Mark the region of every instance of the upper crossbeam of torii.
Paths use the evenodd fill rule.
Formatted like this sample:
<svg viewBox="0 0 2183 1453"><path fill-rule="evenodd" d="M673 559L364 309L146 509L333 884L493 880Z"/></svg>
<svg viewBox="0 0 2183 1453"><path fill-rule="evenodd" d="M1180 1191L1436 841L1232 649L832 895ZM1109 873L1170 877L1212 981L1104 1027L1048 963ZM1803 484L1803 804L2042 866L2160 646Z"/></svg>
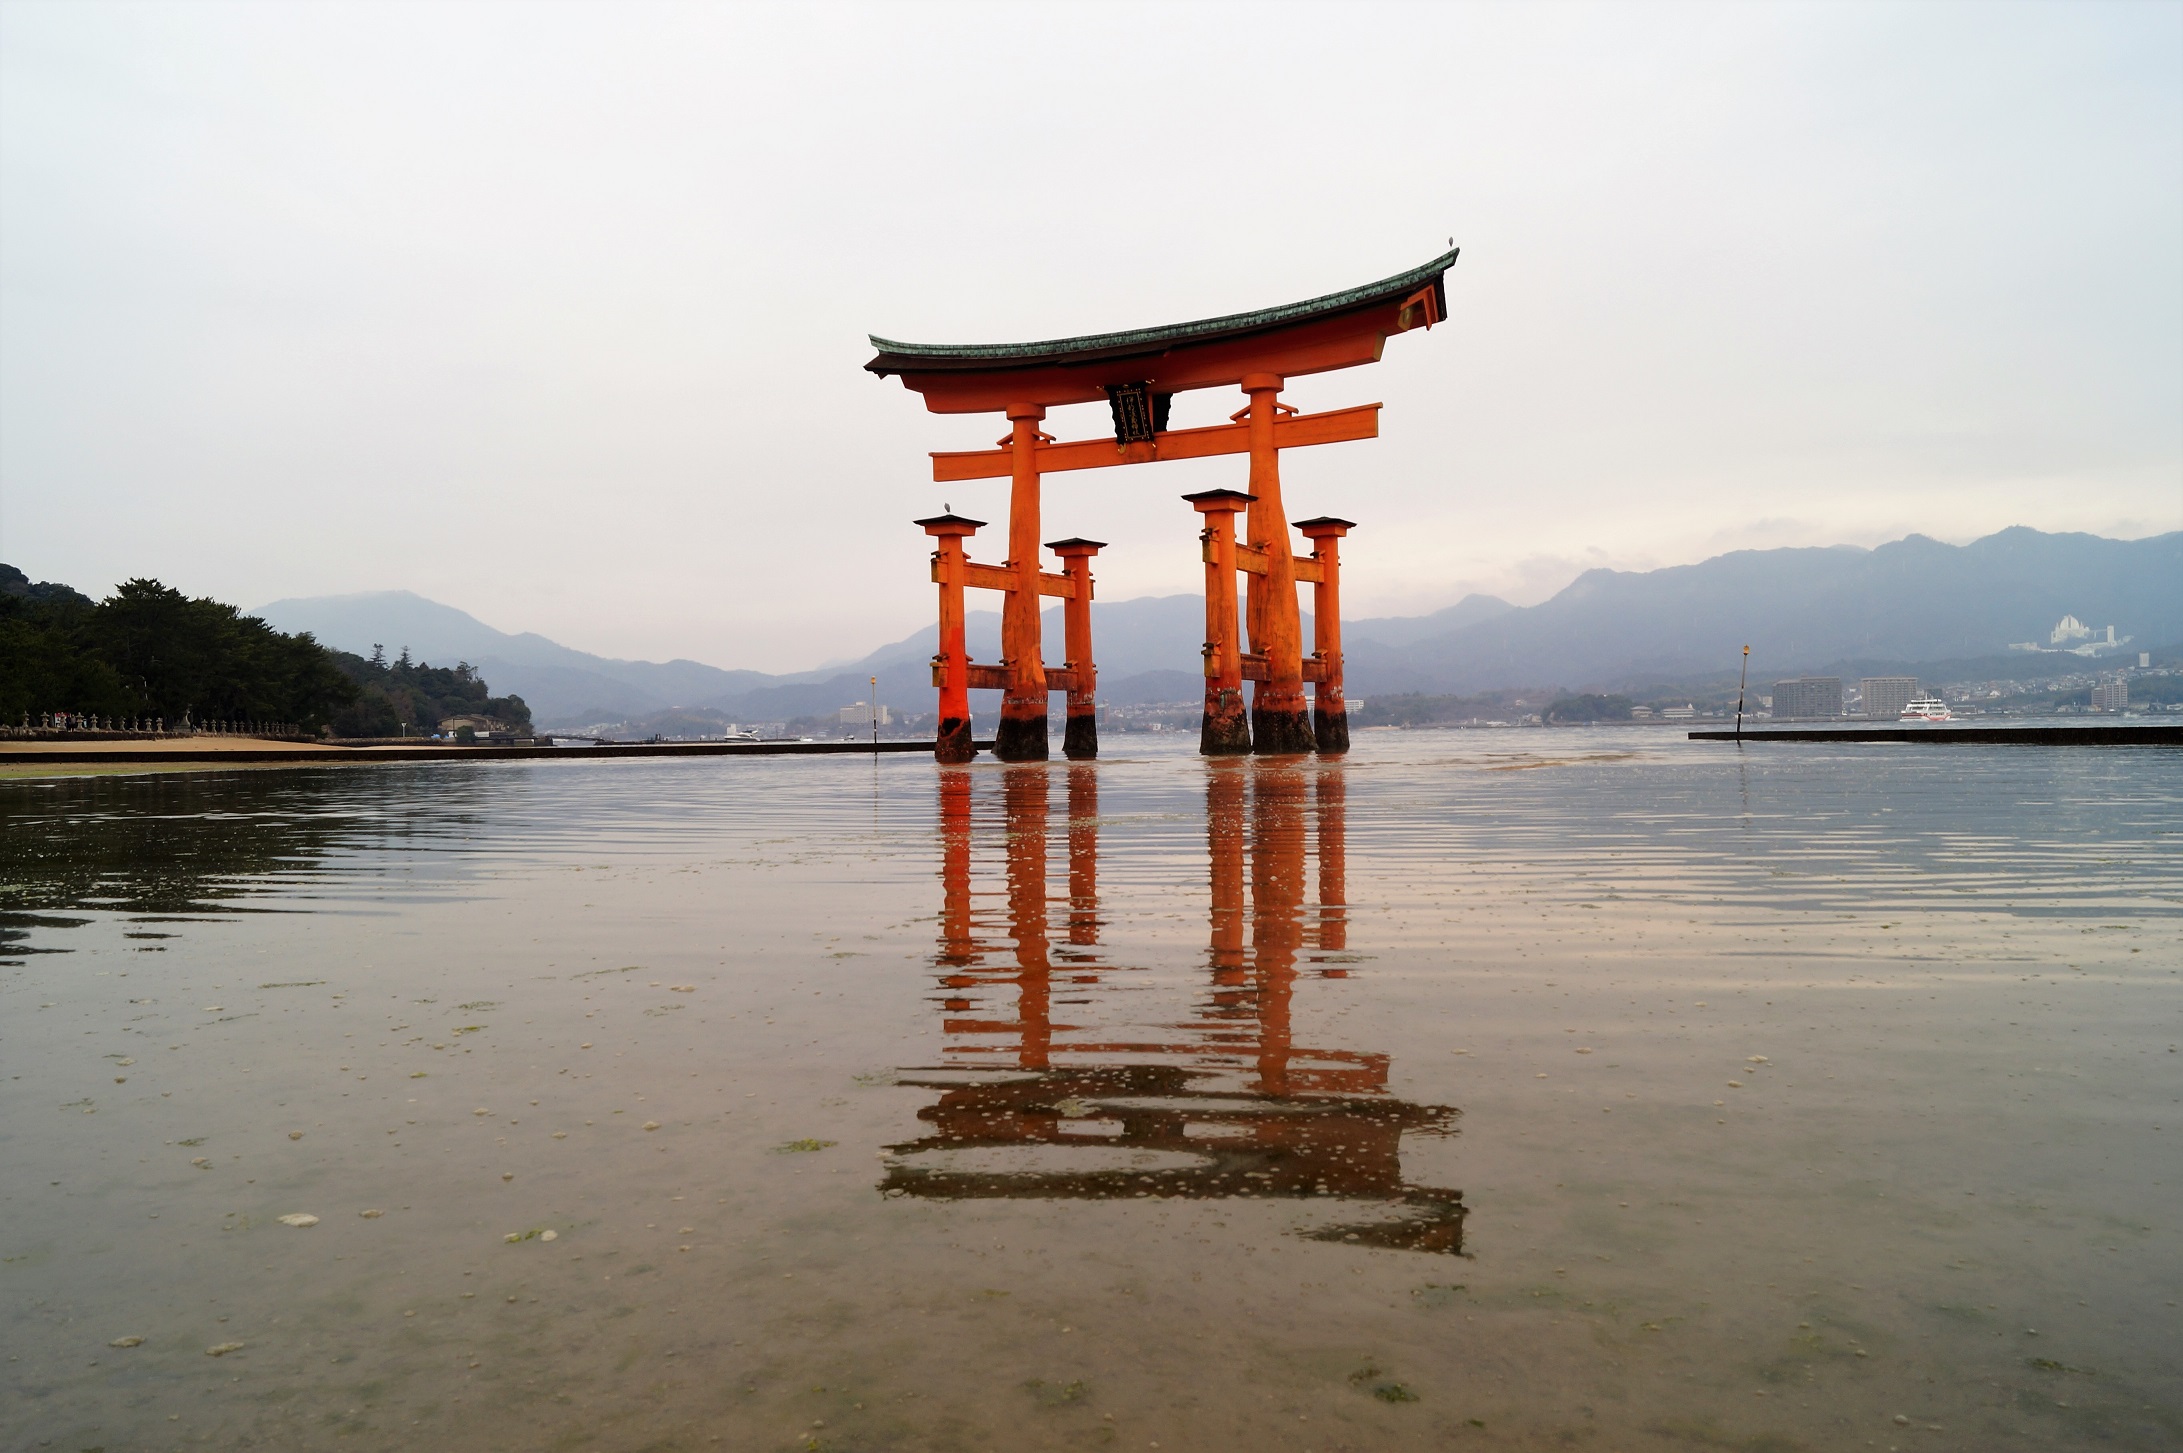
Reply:
<svg viewBox="0 0 2183 1453"><path fill-rule="evenodd" d="M1287 378L1378 362L1389 335L1435 324L1447 316L1445 273L1459 255L1452 249L1424 265L1378 282L1286 306L1154 328L1014 345L912 344L874 337L870 373L898 377L936 413L1002 413L1011 427L995 449L932 454L935 482L1007 477L1012 480L1007 561L997 568L969 562L963 541L984 523L950 514L916 522L938 539L932 574L940 589L941 637L933 675L940 694L938 758L959 763L974 756L967 693L975 685L1004 691L995 754L1005 760L1045 759L1049 691L1068 691L1066 755L1096 756L1096 674L1090 648L1091 559L1101 544L1080 538L1051 543L1068 567L1059 574L1041 570L1039 481L1042 473L1228 454L1249 455L1248 490L1203 492L1186 497L1206 519L1201 538L1207 585L1206 692L1200 748L1208 754L1342 752L1349 745L1341 667L1338 542L1351 522L1324 516L1295 526L1316 544L1309 558L1296 558L1281 496L1279 450L1378 436L1378 403L1305 416L1278 398ZM964 588L1004 590L1002 663L973 666L964 647ZM1176 392L1238 386L1249 401L1227 425L1171 431L1168 405ZM1063 442L1037 427L1050 407L1106 400L1116 430L1112 437ZM1040 596L1064 598L1068 656L1058 669L1043 665ZM1315 586L1313 651L1304 655L1296 587ZM1247 573L1246 651L1234 618L1236 571ZM1242 681L1255 682L1248 722L1242 704ZM1313 712L1306 712L1302 686L1314 682ZM1246 513L1244 540L1233 537L1237 512Z"/></svg>

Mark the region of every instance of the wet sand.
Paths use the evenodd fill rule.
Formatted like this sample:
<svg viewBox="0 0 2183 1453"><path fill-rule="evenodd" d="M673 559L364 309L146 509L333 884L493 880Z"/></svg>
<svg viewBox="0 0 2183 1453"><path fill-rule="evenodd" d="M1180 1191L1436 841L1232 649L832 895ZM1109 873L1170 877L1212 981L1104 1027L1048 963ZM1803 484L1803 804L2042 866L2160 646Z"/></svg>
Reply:
<svg viewBox="0 0 2183 1453"><path fill-rule="evenodd" d="M0 781L67 776L124 775L181 771L232 771L287 767L278 757L322 753L317 745L247 737L209 736L102 740L12 739L0 744ZM221 757L248 753L274 760L222 762Z"/></svg>
<svg viewBox="0 0 2183 1453"><path fill-rule="evenodd" d="M319 744L233 735L203 735L191 737L165 737L93 739L10 739L0 746L0 758L31 757L55 755L162 753L199 755L209 753L282 753L307 754L324 750Z"/></svg>
<svg viewBox="0 0 2183 1453"><path fill-rule="evenodd" d="M0 789L10 885L4 922L6 1421L26 1447L535 1448L2166 1448L2183 1438L2183 1389L2171 1351L2183 1281L2175 1215L2183 770L2159 751L1778 747L1742 760L1716 746L1570 731L1546 755L1474 734L1374 734L1347 763L1201 762L1179 750L1114 751L1097 766L935 768L927 761L523 763L9 783Z"/></svg>

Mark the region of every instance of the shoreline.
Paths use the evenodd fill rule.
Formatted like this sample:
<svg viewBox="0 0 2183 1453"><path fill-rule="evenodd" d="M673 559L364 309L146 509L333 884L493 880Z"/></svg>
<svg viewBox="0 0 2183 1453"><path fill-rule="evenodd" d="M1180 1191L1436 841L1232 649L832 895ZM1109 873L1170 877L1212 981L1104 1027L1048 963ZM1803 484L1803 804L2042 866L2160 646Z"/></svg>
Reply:
<svg viewBox="0 0 2183 1453"><path fill-rule="evenodd" d="M613 760L666 757L814 756L933 753L934 741L641 743L572 747L546 746L335 747L286 743L275 740L226 738L216 747L193 741L152 744L132 740L107 744L30 742L0 745L0 780L55 776L178 770L417 763L494 762L516 760ZM979 742L981 751L990 751L991 742Z"/></svg>
<svg viewBox="0 0 2183 1453"><path fill-rule="evenodd" d="M1810 742L1865 742L1942 744L2139 745L2183 745L2183 723L2173 724L2105 724L2078 726L1964 726L1940 725L1899 727L1859 726L1736 730L1723 729L1688 732L1688 740L1740 742L1777 741Z"/></svg>

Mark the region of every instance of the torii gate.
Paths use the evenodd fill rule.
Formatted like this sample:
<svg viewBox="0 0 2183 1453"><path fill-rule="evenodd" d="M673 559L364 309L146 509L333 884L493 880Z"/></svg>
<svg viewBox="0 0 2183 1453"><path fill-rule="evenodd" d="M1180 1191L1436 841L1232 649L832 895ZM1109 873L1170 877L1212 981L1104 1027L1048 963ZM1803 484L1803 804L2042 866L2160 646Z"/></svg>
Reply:
<svg viewBox="0 0 2183 1453"><path fill-rule="evenodd" d="M1298 523L1316 549L1302 560L1292 550L1280 489L1278 450L1378 436L1378 403L1304 416L1278 399L1287 378L1377 362L1390 334L1433 325L1447 316L1444 275L1459 253L1453 249L1423 266L1373 284L1282 307L1136 331L1021 344L925 345L870 338L878 353L865 367L876 375L897 375L937 413L1002 413L1012 426L996 449L932 454L935 482L1012 478L1007 561L997 567L971 563L962 542L985 523L949 513L916 522L938 541L932 576L940 588L940 640L933 673L939 692L938 760L961 763L974 757L967 690L997 687L1004 692L994 751L1003 760L1045 760L1049 691L1068 691L1066 756L1096 757L1095 672L1090 645L1091 559L1101 542L1073 539L1048 544L1066 564L1058 575L1040 569L1040 477L1050 472L1242 453L1250 455L1249 491L1215 490L1185 497L1204 517L1207 609L1201 749L1205 754L1345 752L1349 741L1342 686L1337 543L1353 522L1324 516ZM1005 591L1001 664L973 665L965 650L963 591L967 586ZM1170 431L1168 406L1178 391L1238 385L1249 400L1228 425ZM1038 429L1048 407L1103 400L1110 405L1114 437L1062 442ZM1060 669L1043 664L1039 599L1046 594L1065 600L1066 656ZM1315 649L1303 655L1296 585L1315 585ZM1235 619L1235 573L1247 573L1247 653ZM1255 682L1248 722L1242 706L1242 681ZM1313 711L1306 714L1304 682L1314 682ZM1237 512L1246 513L1243 540L1234 537Z"/></svg>

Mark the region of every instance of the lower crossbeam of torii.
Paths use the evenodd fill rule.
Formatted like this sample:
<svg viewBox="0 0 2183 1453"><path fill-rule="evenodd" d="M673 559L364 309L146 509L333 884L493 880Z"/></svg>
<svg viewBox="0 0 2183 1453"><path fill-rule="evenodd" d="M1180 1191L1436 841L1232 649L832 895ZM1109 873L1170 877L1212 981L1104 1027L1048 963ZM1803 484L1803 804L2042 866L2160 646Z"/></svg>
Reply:
<svg viewBox="0 0 2183 1453"><path fill-rule="evenodd" d="M1006 560L997 566L971 561L967 544L985 522L950 513L917 521L936 541L931 576L939 588L939 643L932 670L939 697L938 759L963 763L975 756L968 692L979 687L1003 693L993 751L1005 761L1046 759L1050 692L1068 693L1064 753L1075 760L1097 755L1096 674L1091 641L1092 561L1103 542L1077 538L1046 542L1064 568L1049 573L1041 559L1040 482L1045 473L1246 453L1248 489L1203 491L1184 497L1200 515L1207 604L1201 749L1207 755L1343 753L1349 745L1340 638L1339 542L1354 522L1325 515L1290 524L1282 497L1278 454L1283 449L1377 437L1379 403L1304 415L1279 398L1288 378L1378 362L1389 335L1432 326L1446 316L1445 274L1458 255L1453 249L1423 266L1372 284L1281 307L1150 329L1023 344L926 346L874 338L870 373L898 377L936 413L1001 413L1010 427L994 449L932 454L934 482L1011 479ZM974 664L966 651L964 590L1002 591L1002 661ZM1238 387L1247 400L1226 425L1178 430L1167 428L1174 394L1215 387ZM1103 400L1111 410L1113 437L1063 442L1039 428L1050 407ZM1064 660L1058 668L1044 663L1040 606L1046 595L1063 600ZM1297 590L1314 587L1314 640L1305 654ZM1313 542L1308 557L1294 552L1292 528ZM1246 579L1242 620L1236 609L1237 574ZM1243 682L1254 683L1247 714Z"/></svg>

